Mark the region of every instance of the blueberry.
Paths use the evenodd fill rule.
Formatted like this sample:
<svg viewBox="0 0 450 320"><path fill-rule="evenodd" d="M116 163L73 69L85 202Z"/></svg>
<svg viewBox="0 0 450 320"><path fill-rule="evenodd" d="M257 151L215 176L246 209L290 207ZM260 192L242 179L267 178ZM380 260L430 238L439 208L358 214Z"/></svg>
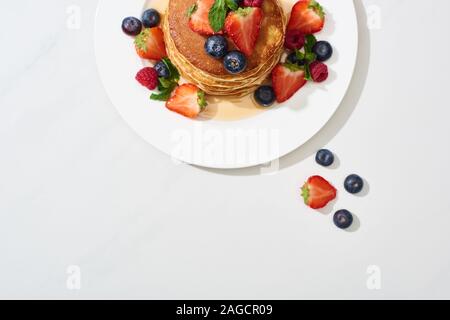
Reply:
<svg viewBox="0 0 450 320"><path fill-rule="evenodd" d="M305 65L305 60L299 60L295 52L293 52L288 55L286 60L290 63L295 64L302 66Z"/></svg>
<svg viewBox="0 0 450 320"><path fill-rule="evenodd" d="M244 71L247 66L247 61L245 55L239 51L230 51L224 58L224 66L227 71L233 74L237 74L243 71Z"/></svg>
<svg viewBox="0 0 450 320"><path fill-rule="evenodd" d="M316 55L318 61L322 61L322 62L327 60L331 57L333 53L333 49L331 45L326 41L318 41L313 47L313 51Z"/></svg>
<svg viewBox="0 0 450 320"><path fill-rule="evenodd" d="M338 210L334 215L333 220L336 226L341 229L346 229L350 227L352 225L353 221L353 215L347 210Z"/></svg>
<svg viewBox="0 0 450 320"><path fill-rule="evenodd" d="M157 72L158 73L158 77L169 78L170 76L170 71L167 66L163 61L159 61L159 62L155 64L154 68Z"/></svg>
<svg viewBox="0 0 450 320"><path fill-rule="evenodd" d="M228 43L225 37L218 35L213 35L215 36L211 36L206 40L204 48L208 55L209 55L215 58L221 58L225 56L227 54L228 50Z"/></svg>
<svg viewBox="0 0 450 320"><path fill-rule="evenodd" d="M275 95L273 88L271 86L263 85L265 86L261 86L255 91L254 96L256 102L262 106L267 107L271 106L274 102L276 98Z"/></svg>
<svg viewBox="0 0 450 320"><path fill-rule="evenodd" d="M321 149L323 150L319 150L316 155L316 162L321 165L325 167L328 167L332 165L334 161L334 156L332 152L326 149Z"/></svg>
<svg viewBox="0 0 450 320"><path fill-rule="evenodd" d="M124 33L131 36L135 36L139 35L142 29L142 24L140 20L134 17L128 17L123 20L122 25L122 29Z"/></svg>
<svg viewBox="0 0 450 320"><path fill-rule="evenodd" d="M351 174L353 175L350 175L345 179L344 186L347 191L352 194L356 194L362 191L363 187L364 187L364 183L363 179L359 176L355 174Z"/></svg>
<svg viewBox="0 0 450 320"><path fill-rule="evenodd" d="M147 9L143 14L142 19L143 25L147 28L152 28L158 26L160 22L160 15L157 10L153 9Z"/></svg>

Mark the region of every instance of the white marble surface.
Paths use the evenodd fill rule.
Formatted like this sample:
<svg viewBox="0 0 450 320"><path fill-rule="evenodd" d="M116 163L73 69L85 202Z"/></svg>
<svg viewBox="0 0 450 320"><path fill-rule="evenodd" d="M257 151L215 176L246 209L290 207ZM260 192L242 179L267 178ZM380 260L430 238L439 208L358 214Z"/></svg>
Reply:
<svg viewBox="0 0 450 320"><path fill-rule="evenodd" d="M134 134L120 118L104 93L96 68L93 47L93 27L97 2L89 0L45 0L39 1L1 1L0 35L2 40L0 86L0 298L363 298L450 298L450 188L449 111L448 86L450 41L448 37L450 1L431 0L424 15L423 1L356 0L361 26L361 46L357 73L344 103L330 123L305 146L281 160L281 170L275 175L260 175L256 168L234 171L211 171L185 165L177 166ZM358 216L360 227L354 232L343 232L333 227L331 214L316 213L305 209L298 194L299 187L308 175L319 173L338 183L351 172L361 173L371 185L365 196L355 197L342 193L334 208L348 208ZM319 169L313 159L314 151L326 145L338 154L340 165L334 170ZM381 28L368 30L365 26L364 6L381 9ZM69 290L66 285L67 267L72 265L81 267L81 290ZM76 4L82 9L80 30L68 30L66 8ZM369 290L366 285L370 264L381 268L381 290Z"/></svg>

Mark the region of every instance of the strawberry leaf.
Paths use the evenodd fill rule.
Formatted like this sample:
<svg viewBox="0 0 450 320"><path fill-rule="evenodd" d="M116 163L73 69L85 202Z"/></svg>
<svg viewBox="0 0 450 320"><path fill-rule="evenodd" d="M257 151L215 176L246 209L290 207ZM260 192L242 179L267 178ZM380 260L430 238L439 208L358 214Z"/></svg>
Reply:
<svg viewBox="0 0 450 320"><path fill-rule="evenodd" d="M138 49L146 53L147 51L147 41L149 34L149 29L145 29L141 31L141 32L135 39L135 44Z"/></svg>
<svg viewBox="0 0 450 320"><path fill-rule="evenodd" d="M248 15L248 14L252 12L252 7L246 7L244 8L240 8L235 12L239 15L244 17Z"/></svg>
<svg viewBox="0 0 450 320"><path fill-rule="evenodd" d="M308 8L314 10L315 13L319 15L319 17L323 19L325 16L326 15L324 10L322 6L315 0L311 0L309 5Z"/></svg>
<svg viewBox="0 0 450 320"><path fill-rule="evenodd" d="M196 12L198 8L197 4L196 3L194 4L188 8L187 12L186 13L187 17L189 17L189 19L192 15L192 14Z"/></svg>
<svg viewBox="0 0 450 320"><path fill-rule="evenodd" d="M201 111L203 111L206 107L208 104L206 100L205 93L204 91L200 90L199 90L197 94L198 96L198 101L197 99L198 104L201 108Z"/></svg>
<svg viewBox="0 0 450 320"><path fill-rule="evenodd" d="M302 187L301 191L302 191L301 195L303 198L306 205L308 205L309 197L309 189L307 184L306 184Z"/></svg>

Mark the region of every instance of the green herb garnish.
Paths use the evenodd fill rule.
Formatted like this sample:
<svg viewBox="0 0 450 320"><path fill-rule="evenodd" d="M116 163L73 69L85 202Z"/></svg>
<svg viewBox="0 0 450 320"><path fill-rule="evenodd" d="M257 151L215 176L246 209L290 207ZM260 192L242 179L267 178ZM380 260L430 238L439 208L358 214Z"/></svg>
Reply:
<svg viewBox="0 0 450 320"><path fill-rule="evenodd" d="M165 64L169 71L169 77L167 78L159 77L159 81L158 90L161 91L157 94L153 93L149 99L155 100L162 101L167 101L170 97L173 90L178 86L178 82L180 79L180 75L177 69L168 58L163 58L162 60L164 64Z"/></svg>
<svg viewBox="0 0 450 320"><path fill-rule="evenodd" d="M209 12L208 16L210 25L214 32L219 32L223 28L228 10L234 11L239 9L239 7L235 1L231 0L215 0L215 1Z"/></svg>
<svg viewBox="0 0 450 320"><path fill-rule="evenodd" d="M317 59L316 55L313 51L313 47L317 42L316 37L313 35L307 35L305 40L304 51L305 52L303 52L299 50L295 50L295 53L298 60L302 60L305 62L303 67L301 67L305 72L305 79L309 81L313 79L312 78L310 70L310 64L315 61Z"/></svg>

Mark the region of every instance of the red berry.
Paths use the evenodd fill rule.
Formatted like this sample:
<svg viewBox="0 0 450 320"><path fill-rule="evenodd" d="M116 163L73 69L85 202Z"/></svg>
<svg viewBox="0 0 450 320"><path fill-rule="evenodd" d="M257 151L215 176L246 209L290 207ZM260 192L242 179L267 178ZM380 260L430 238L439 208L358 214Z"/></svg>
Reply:
<svg viewBox="0 0 450 320"><path fill-rule="evenodd" d="M320 176L314 176L309 178L302 188L302 196L304 199L305 204L314 209L319 209L323 208L330 202L336 198L337 194L337 189L326 180Z"/></svg>
<svg viewBox="0 0 450 320"><path fill-rule="evenodd" d="M262 7L263 0L244 0L243 3L244 6L247 7Z"/></svg>
<svg viewBox="0 0 450 320"><path fill-rule="evenodd" d="M228 35L233 41L237 48L243 53L248 56L252 55L254 49L259 36L263 18L263 10L255 7L248 7L229 13L225 21L225 29Z"/></svg>
<svg viewBox="0 0 450 320"><path fill-rule="evenodd" d="M310 64L310 70L312 78L315 82L321 82L325 81L328 77L328 68L324 63L317 61L316 61Z"/></svg>
<svg viewBox="0 0 450 320"><path fill-rule="evenodd" d="M157 71L153 68L149 67L145 67L137 73L136 78L137 81L142 85L150 90L154 90L157 87L158 83L158 76Z"/></svg>
<svg viewBox="0 0 450 320"><path fill-rule="evenodd" d="M299 0L292 9L290 19L286 30L299 30L305 34L313 34L318 32L322 30L324 26L325 22L325 13L321 5L315 0Z"/></svg>
<svg viewBox="0 0 450 320"><path fill-rule="evenodd" d="M295 30L291 30L287 31L285 41L285 46L286 48L291 50L300 49L304 46L305 42L305 36L301 31L294 29Z"/></svg>

